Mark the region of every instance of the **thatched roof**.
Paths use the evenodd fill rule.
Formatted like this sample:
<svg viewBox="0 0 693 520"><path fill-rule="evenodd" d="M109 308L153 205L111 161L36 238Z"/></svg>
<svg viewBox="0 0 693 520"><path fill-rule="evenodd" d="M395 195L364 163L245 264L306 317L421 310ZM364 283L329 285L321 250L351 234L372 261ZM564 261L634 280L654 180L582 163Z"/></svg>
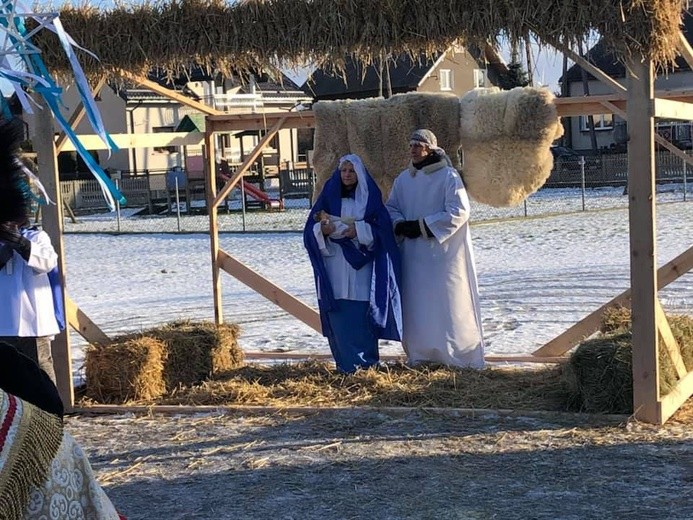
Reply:
<svg viewBox="0 0 693 520"><path fill-rule="evenodd" d="M544 44L556 40L572 43L597 30L621 57L640 52L658 64L670 64L676 55L675 47L685 0L512 0L455 0L271 0L246 0L232 3L219 0L174 0L117 7L106 11L100 6L63 7L60 11L61 22L77 42L100 57L100 63L82 56L88 74L96 74L121 69L143 75L156 65L177 74L194 62L227 74L232 71L302 64L309 61L341 63L345 55L352 54L367 63L384 53L432 54L446 48L455 41L475 43L495 40L500 36L521 40L531 32ZM33 37L48 67L58 74L69 69L54 36L46 30Z"/></svg>

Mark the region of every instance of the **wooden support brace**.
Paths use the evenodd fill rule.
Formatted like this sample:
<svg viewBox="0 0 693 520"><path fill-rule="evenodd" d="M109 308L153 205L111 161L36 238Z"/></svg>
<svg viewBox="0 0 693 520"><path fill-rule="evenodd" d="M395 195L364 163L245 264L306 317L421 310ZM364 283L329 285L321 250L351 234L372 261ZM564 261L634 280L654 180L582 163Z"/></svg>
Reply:
<svg viewBox="0 0 693 520"><path fill-rule="evenodd" d="M682 357L680 348L672 332L667 319L660 302L657 299L656 308L656 317L658 329L662 342L668 353L675 369L679 379L683 379L687 375L688 371L685 365Z"/></svg>
<svg viewBox="0 0 693 520"><path fill-rule="evenodd" d="M210 115L223 115L226 113L215 109L207 104L196 101L189 97L176 92L148 79L135 75L122 69L117 72L122 76L152 91L162 95L169 99L177 101L184 105L194 109L202 113Z"/></svg>
<svg viewBox="0 0 693 520"><path fill-rule="evenodd" d="M693 165L693 156L690 156L659 134L655 134L654 139L660 145L666 148L675 155L683 160L688 164ZM626 112L622 110L611 102L606 101L602 101L602 105L610 111L618 116L625 121L627 121L627 116ZM656 100L660 102L664 100Z"/></svg>
<svg viewBox="0 0 693 520"><path fill-rule="evenodd" d="M658 412L661 419L661 423L663 423L676 412L683 403L693 395L693 370L687 374L669 394L660 398Z"/></svg>
<svg viewBox="0 0 693 520"><path fill-rule="evenodd" d="M88 342L93 345L105 345L111 342L110 338L80 309L70 297L66 293L65 298L65 312L68 324Z"/></svg>
<svg viewBox="0 0 693 520"><path fill-rule="evenodd" d="M80 102L68 121L70 127L74 130L83 118L86 112L84 104ZM68 139L66 133L63 132L57 137L55 145L56 153L58 153L62 150ZM107 76L103 75L99 80L93 90L93 97L95 98L99 93L105 84L106 82Z"/></svg>
<svg viewBox="0 0 693 520"><path fill-rule="evenodd" d="M224 251L219 249L217 261L219 268L223 270L303 322L315 330L321 333L321 324L318 312L314 309L285 291L268 280Z"/></svg>
<svg viewBox="0 0 693 520"><path fill-rule="evenodd" d="M602 314L607 308L618 305L627 305L630 297L630 288L600 307L534 352L533 356L541 357L548 356L561 356L570 350L578 343L595 332L599 329ZM658 289L661 289L688 272L693 268L693 246L686 251L658 269Z"/></svg>
<svg viewBox="0 0 693 520"><path fill-rule="evenodd" d="M685 35L680 31L678 36L677 47L679 53L684 59L691 69L693 70L693 49L689 43Z"/></svg>
<svg viewBox="0 0 693 520"><path fill-rule="evenodd" d="M287 117L281 117L267 133L253 150L246 158L241 166L233 174L220 191L213 202L213 207L218 207L220 203L224 200L249 168L257 158L270 141L277 133L281 129Z"/></svg>

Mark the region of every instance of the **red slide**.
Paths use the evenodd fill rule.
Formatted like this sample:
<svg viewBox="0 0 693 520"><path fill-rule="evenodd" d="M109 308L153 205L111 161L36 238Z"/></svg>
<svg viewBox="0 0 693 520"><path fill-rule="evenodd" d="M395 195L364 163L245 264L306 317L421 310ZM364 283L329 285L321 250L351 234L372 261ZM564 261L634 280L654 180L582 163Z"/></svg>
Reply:
<svg viewBox="0 0 693 520"><path fill-rule="evenodd" d="M280 200L272 199L263 191L258 188L252 184L242 180L244 190L253 198L264 203L267 208L282 208L283 204Z"/></svg>

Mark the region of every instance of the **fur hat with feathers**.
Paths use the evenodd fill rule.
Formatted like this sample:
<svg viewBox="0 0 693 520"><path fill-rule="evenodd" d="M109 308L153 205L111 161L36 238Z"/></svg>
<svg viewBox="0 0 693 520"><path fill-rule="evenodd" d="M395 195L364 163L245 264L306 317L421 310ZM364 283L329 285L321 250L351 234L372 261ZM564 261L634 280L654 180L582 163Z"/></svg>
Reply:
<svg viewBox="0 0 693 520"><path fill-rule="evenodd" d="M23 222L30 210L30 198L26 188L26 180L22 165L18 156L19 151L24 132L23 125L19 119L15 118L11 120L0 119L0 222Z"/></svg>

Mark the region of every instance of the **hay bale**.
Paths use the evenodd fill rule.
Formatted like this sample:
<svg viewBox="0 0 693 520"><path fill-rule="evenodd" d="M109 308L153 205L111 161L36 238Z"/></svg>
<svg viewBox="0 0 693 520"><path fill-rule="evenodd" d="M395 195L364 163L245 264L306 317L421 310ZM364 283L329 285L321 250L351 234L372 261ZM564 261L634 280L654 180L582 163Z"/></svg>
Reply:
<svg viewBox="0 0 693 520"><path fill-rule="evenodd" d="M624 331L631 328L631 312L630 308L618 305L607 308L602 314L600 321L600 332L604 334L613 333L617 331Z"/></svg>
<svg viewBox="0 0 693 520"><path fill-rule="evenodd" d="M610 310L605 321L614 331L586 341L579 345L564 368L563 380L567 390L567 407L572 410L594 413L632 413L632 335L630 330L624 330L624 326L630 329L630 312L623 307ZM668 319L673 335L679 346L684 363L689 372L693 369L693 318L688 316L670 316ZM661 395L666 395L674 389L678 383L679 379L667 350L660 345L659 356L660 388Z"/></svg>
<svg viewBox="0 0 693 520"><path fill-rule="evenodd" d="M234 324L224 324L218 327L210 322L192 322L187 320L174 322L139 333L117 337L108 345L87 347L85 365L87 384L86 397L102 403L120 403L128 401L152 400L157 399L181 386L193 385L242 365L245 358L237 342L239 327Z"/></svg>
<svg viewBox="0 0 693 520"><path fill-rule="evenodd" d="M195 322L182 320L149 330L145 334L163 343L166 351L163 376L167 391L172 391L182 385L187 386L197 384L223 372L242 366L245 357L237 342L239 327L234 324L224 324L217 326L211 322Z"/></svg>
<svg viewBox="0 0 693 520"><path fill-rule="evenodd" d="M509 207L517 205L541 187L549 177L553 164L553 158L550 152L550 144L564 132L557 114L552 95L546 88L519 87L508 91L499 91L495 89L474 89L460 99L460 133L464 157L463 178L470 197L479 202L498 207Z"/></svg>
<svg viewBox="0 0 693 520"><path fill-rule="evenodd" d="M632 413L632 341L629 332L586 341L579 345L564 368L563 379L567 389L567 406L569 410L593 413Z"/></svg>
<svg viewBox="0 0 693 520"><path fill-rule="evenodd" d="M166 388L163 375L166 345L160 340L139 334L116 338L110 345L88 346L85 353L85 370L87 382L86 397L102 403L120 403L128 401L152 400L164 395Z"/></svg>

